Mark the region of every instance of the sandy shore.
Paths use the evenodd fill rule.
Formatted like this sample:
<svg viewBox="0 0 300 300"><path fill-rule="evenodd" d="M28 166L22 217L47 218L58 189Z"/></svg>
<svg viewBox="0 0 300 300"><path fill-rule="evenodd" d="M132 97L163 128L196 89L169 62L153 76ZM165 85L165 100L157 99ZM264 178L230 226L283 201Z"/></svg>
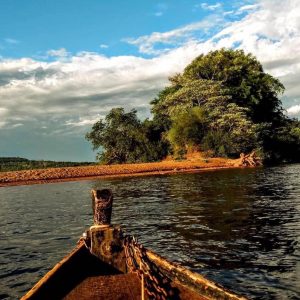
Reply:
<svg viewBox="0 0 300 300"><path fill-rule="evenodd" d="M104 177L115 177L132 176L152 174L164 174L180 172L191 172L203 170L227 168L233 168L237 167L237 160L233 160L221 158L210 158L208 159L200 159L180 161L167 160L162 162L133 164L109 165L83 166L79 167L54 168L30 170L0 173L0 186L22 185L42 183L53 182L79 180Z"/></svg>

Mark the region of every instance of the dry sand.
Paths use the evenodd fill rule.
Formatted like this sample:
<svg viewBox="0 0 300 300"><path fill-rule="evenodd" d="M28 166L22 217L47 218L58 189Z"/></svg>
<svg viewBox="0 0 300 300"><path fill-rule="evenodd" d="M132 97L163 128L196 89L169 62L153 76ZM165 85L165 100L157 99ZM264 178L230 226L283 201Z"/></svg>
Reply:
<svg viewBox="0 0 300 300"><path fill-rule="evenodd" d="M166 160L161 162L148 163L130 164L107 165L85 166L77 167L55 168L42 169L7 172L0 173L0 186L22 185L31 184L53 182L79 180L92 178L109 177L116 177L144 175L151 174L164 174L180 172L192 172L204 170L227 168L234 168L238 167L238 160L234 160L221 158L211 158L207 159L200 157L193 156L183 161Z"/></svg>

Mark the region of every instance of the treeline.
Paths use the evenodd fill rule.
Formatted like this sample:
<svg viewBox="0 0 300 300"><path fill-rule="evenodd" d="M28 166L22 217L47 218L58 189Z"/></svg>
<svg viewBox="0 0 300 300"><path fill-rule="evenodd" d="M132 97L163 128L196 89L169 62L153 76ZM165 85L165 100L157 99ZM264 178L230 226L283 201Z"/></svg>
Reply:
<svg viewBox="0 0 300 300"><path fill-rule="evenodd" d="M97 158L103 163L143 162L160 160L170 153L176 158L184 158L189 149L194 149L205 152L207 156L237 157L242 153L248 153L253 150L266 162L286 162L299 161L300 155L300 122L295 119L288 118L284 111L280 97L284 91L284 86L279 80L264 72L262 65L252 54L245 54L242 50L220 49L198 57L187 66L181 74L176 74L169 78L169 85L163 89L151 103L153 118L142 121L138 119L136 109L126 113L123 108L113 108L103 120L99 120L85 137L93 144L94 150L101 149Z"/></svg>
<svg viewBox="0 0 300 300"><path fill-rule="evenodd" d="M25 158L15 157L0 157L0 172L11 171L27 170L34 169L53 168L58 167L69 167L76 166L91 165L96 163L88 162L58 162L54 161L34 160L30 160Z"/></svg>

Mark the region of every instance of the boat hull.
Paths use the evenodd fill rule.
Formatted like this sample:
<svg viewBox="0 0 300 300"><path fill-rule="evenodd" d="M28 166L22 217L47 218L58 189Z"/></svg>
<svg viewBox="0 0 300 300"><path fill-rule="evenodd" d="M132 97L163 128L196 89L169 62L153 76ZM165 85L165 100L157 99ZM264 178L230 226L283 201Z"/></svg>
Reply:
<svg viewBox="0 0 300 300"><path fill-rule="evenodd" d="M35 300L39 299L48 300L62 299L71 300L79 299L82 300L101 299L105 300L126 299L141 299L142 293L142 286L140 278L136 273L123 273L91 254L84 244L80 243L74 250L43 277L21 300ZM194 273L179 265L168 261L151 251L147 250L147 256L156 266L160 268L161 272L171 279L171 286L174 293L172 299L194 300L215 299L223 299L240 300L245 298L239 297L210 281L198 274ZM148 294L144 292L144 299L149 299Z"/></svg>

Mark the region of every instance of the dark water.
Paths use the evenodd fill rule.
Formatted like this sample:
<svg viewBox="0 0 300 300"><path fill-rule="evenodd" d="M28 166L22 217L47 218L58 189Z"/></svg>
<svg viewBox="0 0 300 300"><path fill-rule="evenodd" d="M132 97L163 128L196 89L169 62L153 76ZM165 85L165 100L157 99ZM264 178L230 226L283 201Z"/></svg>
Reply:
<svg viewBox="0 0 300 300"><path fill-rule="evenodd" d="M85 181L16 187L0 188L0 299L17 299L57 262L70 251L81 234L91 223L91 208L89 194L91 188L112 188L115 194L113 222L125 225L128 232L138 236L144 245L175 261L179 262L237 292L253 299L300 299L300 252L299 248L300 232L300 164L280 167L258 169L217 171L204 173Z"/></svg>

